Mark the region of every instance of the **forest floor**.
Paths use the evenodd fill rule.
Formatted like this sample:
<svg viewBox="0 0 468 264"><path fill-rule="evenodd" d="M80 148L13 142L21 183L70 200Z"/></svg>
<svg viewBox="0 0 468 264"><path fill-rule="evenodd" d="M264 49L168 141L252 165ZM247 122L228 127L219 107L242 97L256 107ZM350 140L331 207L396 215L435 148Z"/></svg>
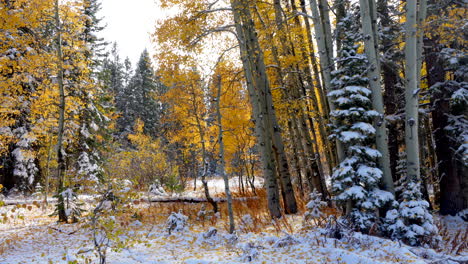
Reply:
<svg viewBox="0 0 468 264"><path fill-rule="evenodd" d="M258 263L431 263L468 263L468 250L458 248L464 241L460 241L468 228L468 223L456 217L437 217L444 241L441 249L435 250L408 246L398 242L350 231L340 239L329 238L329 228L320 227L313 223L305 223L301 214L284 217L278 221L272 222L259 199L237 200L233 206L236 213L237 235L230 235L227 231L226 212L225 203L221 204L221 217L214 215L196 216L203 207L203 203L151 203L145 202L133 204L129 213L120 216L117 220L124 228L114 230L115 236L128 243L124 246L114 245L107 250L107 263L123 264L132 263L243 263L247 262ZM36 204L4 206L0 208L0 214L3 219L0 224L0 264L31 263L99 263L94 252L92 230L86 218L75 224L58 224L55 217L48 216L53 212L53 205L43 208ZM184 230L168 234L166 220L171 212L180 212L188 216L187 226ZM211 181L211 190L218 196L222 196L220 180ZM183 193L184 197L199 197L203 194L199 191ZM327 214L334 214L333 210L328 210Z"/></svg>

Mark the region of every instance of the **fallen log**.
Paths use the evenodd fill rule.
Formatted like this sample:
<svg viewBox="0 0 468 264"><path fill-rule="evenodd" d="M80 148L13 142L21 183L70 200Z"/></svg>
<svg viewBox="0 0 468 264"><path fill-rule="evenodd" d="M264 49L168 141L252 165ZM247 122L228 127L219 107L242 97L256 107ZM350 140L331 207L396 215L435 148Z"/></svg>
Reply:
<svg viewBox="0 0 468 264"><path fill-rule="evenodd" d="M168 203L173 202L178 203L176 202L195 203L205 203L209 201L205 198L191 197L158 197L156 198L151 198L150 197L149 202L153 202ZM255 200L260 198L256 197L237 197L232 199L234 200L241 201L245 201L254 199ZM215 202L220 203L228 202L226 198L222 198L216 197L214 198L213 198Z"/></svg>
<svg viewBox="0 0 468 264"><path fill-rule="evenodd" d="M139 199L134 201L148 201L154 203L172 203L170 202L179 203L204 203L208 202L206 198L192 197L155 197L148 199ZM44 200L35 199L33 200L23 200L17 199L19 200L9 200L3 201L3 206L14 205L28 205L43 204ZM255 196L253 197L236 197L232 199L235 201L245 201L254 199L258 199L260 198ZM223 203L227 201L226 198L222 198L216 197L218 198L213 198L215 202L219 203ZM95 200L87 198L88 199L79 199L80 201L87 202L92 202ZM48 203L52 203L53 204L57 202L57 199L51 198L53 199L48 199Z"/></svg>

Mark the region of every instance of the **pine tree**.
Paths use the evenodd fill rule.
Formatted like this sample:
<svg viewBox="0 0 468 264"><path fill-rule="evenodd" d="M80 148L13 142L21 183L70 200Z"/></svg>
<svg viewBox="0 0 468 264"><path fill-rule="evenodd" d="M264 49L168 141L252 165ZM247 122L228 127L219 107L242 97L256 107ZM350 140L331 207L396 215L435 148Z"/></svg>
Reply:
<svg viewBox="0 0 468 264"><path fill-rule="evenodd" d="M106 90L104 90L104 84L99 78L99 66L102 66L104 55L104 50L107 43L96 35L105 28L100 25L102 18L98 18L97 14L101 8L100 0L83 0L81 12L83 24L81 37L86 46L82 53L82 57L87 66L86 69L80 69L76 72L80 75L86 74L86 71L90 71L86 79L81 82L82 87L86 87L88 89L78 89L77 94L85 104L80 110L79 133L79 142L76 149L74 150L76 158L76 170L80 180L89 180L96 182L101 178L103 171L101 157L101 144L98 137L105 137L108 132L105 128L109 120L106 115L112 110L107 107L110 98ZM97 78L89 78L97 74Z"/></svg>
<svg viewBox="0 0 468 264"><path fill-rule="evenodd" d="M118 52L117 42L113 42L111 52L104 58L100 72L98 78L103 85L103 89L108 93L112 94L115 99L124 89L125 83L125 70L124 65L120 59Z"/></svg>
<svg viewBox="0 0 468 264"><path fill-rule="evenodd" d="M334 71L332 83L335 89L327 94L335 103L336 109L330 113L335 120L332 137L341 142L345 150L345 158L334 170L332 177L332 190L336 195L335 200L346 207L347 214L355 228L367 233L378 220L377 210L386 205L394 199L392 194L379 189L379 183L383 175L382 171L378 167L377 161L381 154L375 148L375 135L376 131L372 124L373 119L380 114L372 108L372 103L370 98L371 92L368 88L369 82L365 76L368 63L365 55L358 52L362 38L359 33L359 14L354 7L340 22L343 33L342 47L338 55L338 69Z"/></svg>
<svg viewBox="0 0 468 264"><path fill-rule="evenodd" d="M85 54L86 57L92 59L91 69L96 70L98 66L100 66L106 54L105 49L107 45L103 38L98 37L97 34L106 27L101 25L102 18L98 17L98 13L101 9L101 5L100 0L83 0L83 9L82 11L84 23L84 28L82 36L83 40L88 44L88 49Z"/></svg>
<svg viewBox="0 0 468 264"><path fill-rule="evenodd" d="M158 80L154 72L149 55L149 54L145 48L141 55L134 73L129 82L117 99L117 107L122 116L118 121L119 126L121 131L130 131L133 126L136 119L141 119L145 125L145 133L154 136L156 136L158 132L159 122L159 113L162 107L156 102L155 98L156 94L164 88Z"/></svg>

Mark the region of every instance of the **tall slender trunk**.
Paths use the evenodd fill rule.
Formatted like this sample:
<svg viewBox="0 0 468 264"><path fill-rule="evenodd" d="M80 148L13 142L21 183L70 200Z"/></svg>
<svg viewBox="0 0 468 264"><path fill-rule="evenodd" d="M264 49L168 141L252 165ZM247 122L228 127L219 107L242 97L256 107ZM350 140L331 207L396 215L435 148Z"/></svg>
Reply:
<svg viewBox="0 0 468 264"><path fill-rule="evenodd" d="M305 0L300 0L301 12L307 16L303 18L305 28L305 32L307 39L307 46L309 50L309 55L315 80L311 85L314 85L316 89L315 93L319 94L320 101L319 105L321 114L328 120L329 118L329 109L327 103L325 92L325 88L321 84L322 79L320 75L320 71L318 66L319 64L315 55L315 46L313 42L312 32L310 22L308 16L307 18L308 12Z"/></svg>
<svg viewBox="0 0 468 264"><path fill-rule="evenodd" d="M59 221L62 222L67 222L67 216L65 211L64 198L62 194L63 190L64 192L65 163L63 146L63 142L65 107L64 76L63 63L62 40L62 31L60 19L59 9L59 5L58 0L55 0L54 13L55 17L55 21L57 33L57 58L58 72L57 76L59 89L59 119L58 128L57 151L57 161L58 167L57 171L58 185L58 206L57 204Z"/></svg>
<svg viewBox="0 0 468 264"><path fill-rule="evenodd" d="M233 233L235 229L235 225L234 220L232 202L232 197L229 186L229 179L225 172L225 163L224 146L223 135L222 118L220 106L222 85L221 82L221 76L218 76L218 80L217 87L218 85L217 94L216 109L218 125L219 130L218 133L219 150L220 166L220 172L223 178L225 187L225 191L227 200L229 220L229 233Z"/></svg>
<svg viewBox="0 0 468 264"><path fill-rule="evenodd" d="M289 169L289 165L286 156L285 149L281 132L274 108L270 113L273 126L273 148L278 167L278 174L280 182L282 192L281 192L283 199L285 207L285 212L288 214L293 214L297 212L297 205L291 180L291 175ZM276 67L277 77L279 83L281 87L285 88L281 71L281 64L278 57L279 57L278 50L275 45L272 45L272 52L274 60L278 67ZM268 33L266 35L269 41L273 42L272 34ZM273 105L272 97L268 97L268 104ZM257 13L260 18L260 14L257 11ZM282 93L282 98L284 95Z"/></svg>
<svg viewBox="0 0 468 264"><path fill-rule="evenodd" d="M333 57L332 53L333 47L328 45L332 44L331 43L331 36L326 36L328 29L326 30L324 29L330 27L325 25L329 19L324 18L320 16L317 0L310 0L310 5L312 13L315 34L318 47L319 54L324 86L327 93L332 91L331 79L331 72L333 68ZM344 150L341 141L336 140L337 155L340 162L345 159ZM329 108L332 112L336 108L332 100L328 96L328 102ZM322 8L323 10L323 3L321 3Z"/></svg>
<svg viewBox="0 0 468 264"><path fill-rule="evenodd" d="M45 210L48 204L49 187L50 183L49 184L50 176L50 164L52 148L52 129L50 129L49 134L49 141L47 147L48 148L47 153L47 159L45 173L46 173L45 177L45 181L44 198L44 207L43 205L44 210Z"/></svg>
<svg viewBox="0 0 468 264"><path fill-rule="evenodd" d="M249 10L250 6L248 0L232 0L231 3L241 55L240 55L246 77L249 95L255 120L255 128L257 136L259 149L261 154L262 168L265 179L265 185L267 192L268 207L271 216L275 218L281 217L279 197L279 193L276 176L276 169L273 155L272 136L272 123L270 117L270 113L273 109L273 105L268 105L271 94L263 58L263 54L260 48L256 34L253 21Z"/></svg>
<svg viewBox="0 0 468 264"><path fill-rule="evenodd" d="M312 87L310 93L312 97L312 108L316 110L318 115L314 118L319 120L319 136L323 143L326 150L326 154L328 169L329 173L337 164L336 154L334 150L334 145L328 140L328 136L326 132L326 127L325 123L329 122L329 110L324 89L320 84L321 79L317 59L314 53L315 53L309 18L305 17L303 19L305 27L305 34L309 51L309 58L311 62L313 75L316 80L312 80L312 76L306 73L307 80ZM305 0L300 0L302 14L303 13L307 15L307 10ZM312 129L314 128L311 121L310 122Z"/></svg>
<svg viewBox="0 0 468 264"><path fill-rule="evenodd" d="M364 34L365 52L370 65L370 68L368 72L369 81L372 94L372 105L375 111L377 111L381 116L374 121L374 126L376 129L376 141L377 149L382 155L379 159L379 166L383 173L382 181L384 190L394 193L394 187L393 180L390 168L390 163L388 145L388 138L386 128L386 123L383 102L382 89L381 91L380 64L378 50L376 49L378 40L376 38L377 34L376 29L375 10L375 4L374 0L360 0L360 7L362 23L362 29Z"/></svg>
<svg viewBox="0 0 468 264"><path fill-rule="evenodd" d="M398 114L399 106L397 98L398 90L397 92L399 79L395 56L387 60L382 63L383 83L385 92L384 93L384 100L386 116ZM400 130L399 132L397 121L393 121L388 123L388 138L390 170L393 176L393 181L396 182L396 171L397 163L399 159L398 155L399 151L399 138ZM381 24L383 28L391 28L393 22L390 16L388 8L388 2L385 0L379 0L378 5L379 13L381 16ZM394 53L396 53L395 45L396 47L396 33L394 38L389 38L393 35L391 33L382 38L383 51L387 52L390 50L395 49Z"/></svg>
<svg viewBox="0 0 468 264"><path fill-rule="evenodd" d="M302 197L304 197L304 189L302 173L301 166L299 158L299 154L297 144L298 144L297 140L293 140L298 137L296 137L292 127L292 122L290 119L288 122L288 129L291 140L292 158L294 166L296 172L296 176L298 180L299 190Z"/></svg>
<svg viewBox="0 0 468 264"><path fill-rule="evenodd" d="M207 154L205 140L205 133L203 129L199 115L199 110L196 103L196 97L195 92L196 91L192 90L192 102L193 112L195 116L198 132L199 132L202 149L202 163L203 169L201 177L201 181L204 189L205 196L208 202L212 205L213 209L213 210L216 214L218 211L218 206L217 204L211 196L209 190L208 183L206 179L208 168Z"/></svg>
<svg viewBox="0 0 468 264"><path fill-rule="evenodd" d="M292 72L297 72L296 83L297 83L296 94L297 100L304 101L300 98L307 98L303 104L302 109L304 109L302 118L310 122L304 124L308 131L310 131L315 140L317 134L315 131L314 123L309 113L316 113L314 117L318 122L318 129L320 138L328 165L331 166L333 163L330 157L333 153L327 136L325 130L327 124L323 121L327 118L322 118L319 111L318 100L314 91L313 86L312 72L309 65L309 59L307 55L306 41L305 40L303 34L297 34L300 50L299 48L299 53L303 60L303 63L295 65L296 69ZM318 163L319 170L318 172L320 178L324 178L323 166L321 165L322 156L318 142L313 139L313 144L316 149L314 152L316 157L314 158ZM302 25L298 16L295 16L293 20L297 28L302 28ZM295 0L291 0L291 7L293 12L297 12ZM297 53L291 40L291 52L294 56ZM322 197L326 198L325 192ZM309 139L311 135L308 133ZM330 171L333 167L329 167ZM309 86L306 85L307 82Z"/></svg>
<svg viewBox="0 0 468 264"><path fill-rule="evenodd" d="M406 4L406 18L405 29L406 33L405 42L405 79L406 83L405 90L405 112L406 116L405 121L405 138L407 158L407 174L410 180L420 180L420 160L419 153L418 114L419 105L418 80L417 45L417 1L408 1Z"/></svg>

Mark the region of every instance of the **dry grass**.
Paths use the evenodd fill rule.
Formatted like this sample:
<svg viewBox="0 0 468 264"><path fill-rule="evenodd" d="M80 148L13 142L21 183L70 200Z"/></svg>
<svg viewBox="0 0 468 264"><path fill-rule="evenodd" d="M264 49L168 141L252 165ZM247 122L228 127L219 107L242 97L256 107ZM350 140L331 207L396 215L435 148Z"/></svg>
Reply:
<svg viewBox="0 0 468 264"><path fill-rule="evenodd" d="M188 203L179 202L175 203L144 203L144 206L135 207L135 214L140 216L142 222L151 224L158 223L164 223L171 212L180 212L189 217L189 221L192 226L199 227L213 226L228 231L229 227L227 217L228 216L227 203L218 203L221 218L215 217L212 211L211 205L207 203ZM288 217L284 216L279 219L273 220L269 214L266 202L266 192L262 189L258 189L255 196L252 192L247 192L243 194L239 192L233 192L233 197L238 198L242 197L247 199L235 199L233 202L233 209L237 230L244 232L249 232L258 233L267 230L272 230L278 233L283 231L294 232ZM242 218L248 214L253 222L247 224ZM198 215L204 206L207 212L204 217L199 217ZM304 208L301 202L300 209Z"/></svg>
<svg viewBox="0 0 468 264"><path fill-rule="evenodd" d="M439 230L439 234L442 238L442 245L440 246L440 250L453 255L458 255L463 252L468 252L468 230L464 230L460 229L456 233L450 232L446 226L439 220L436 224Z"/></svg>

